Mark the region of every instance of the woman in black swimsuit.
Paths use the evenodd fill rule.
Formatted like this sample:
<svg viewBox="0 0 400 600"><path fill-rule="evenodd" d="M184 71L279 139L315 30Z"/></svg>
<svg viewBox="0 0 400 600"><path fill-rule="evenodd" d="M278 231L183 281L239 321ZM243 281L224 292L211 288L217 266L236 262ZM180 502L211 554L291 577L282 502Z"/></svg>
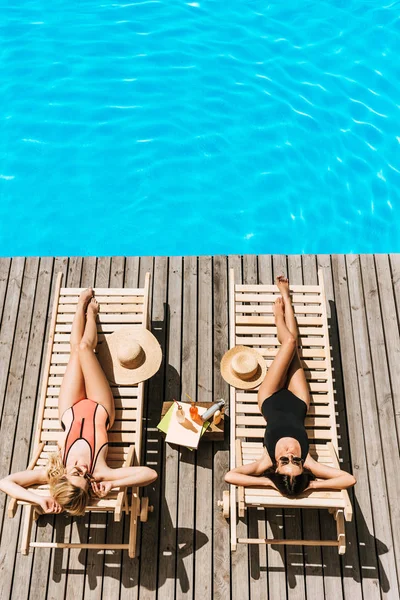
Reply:
<svg viewBox="0 0 400 600"><path fill-rule="evenodd" d="M264 440L264 452L262 458L253 463L239 467L228 472L225 479L228 483L241 486L263 486L277 488L284 496L296 496L309 489L343 489L353 486L356 482L354 476L342 470L326 466L315 461L309 454L309 442L304 425L304 421L310 402L309 390L304 371L301 365L297 349L298 329L290 297L288 280L281 275L276 282L282 296L275 301L274 312L278 338L281 345L258 391L258 405L267 422Z"/></svg>

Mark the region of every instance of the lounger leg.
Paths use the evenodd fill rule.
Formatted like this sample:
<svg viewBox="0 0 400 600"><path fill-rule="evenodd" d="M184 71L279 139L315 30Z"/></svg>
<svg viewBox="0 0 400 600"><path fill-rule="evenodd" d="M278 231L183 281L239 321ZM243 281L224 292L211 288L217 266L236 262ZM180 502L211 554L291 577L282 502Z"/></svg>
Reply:
<svg viewBox="0 0 400 600"><path fill-rule="evenodd" d="M237 547L237 512L236 495L236 491L235 486L231 485L230 498L231 505L230 516L230 520L231 542L231 552L236 551Z"/></svg>
<svg viewBox="0 0 400 600"><path fill-rule="evenodd" d="M343 510L337 510L336 515L337 534L338 544L338 551L340 555L345 554L346 550L345 526L344 515Z"/></svg>
<svg viewBox="0 0 400 600"><path fill-rule="evenodd" d="M25 555L29 554L29 545L30 543L32 526L34 514L34 507L31 505L26 505L24 508L24 519L22 536L21 553Z"/></svg>
<svg viewBox="0 0 400 600"><path fill-rule="evenodd" d="M136 550L137 536L138 519L139 505L139 497L136 489L132 493L130 513L129 541L129 546L128 553L130 558L135 558L137 554Z"/></svg>

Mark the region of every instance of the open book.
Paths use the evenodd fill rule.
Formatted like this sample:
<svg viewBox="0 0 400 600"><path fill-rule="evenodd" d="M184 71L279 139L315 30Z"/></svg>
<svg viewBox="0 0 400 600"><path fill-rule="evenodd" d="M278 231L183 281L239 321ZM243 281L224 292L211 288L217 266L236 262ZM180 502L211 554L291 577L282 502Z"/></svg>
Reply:
<svg viewBox="0 0 400 600"><path fill-rule="evenodd" d="M209 424L208 422L203 423L200 417L207 409L203 407L198 407L199 416L196 420L192 420L189 410L190 408L190 403L180 403L186 416L184 423L180 424L177 420L176 416L176 412L178 408L175 402L168 411L164 418L161 422L158 427L162 431L166 431L167 434L166 441L175 444L181 445L189 448L190 449L197 449L199 442L201 436L207 428Z"/></svg>

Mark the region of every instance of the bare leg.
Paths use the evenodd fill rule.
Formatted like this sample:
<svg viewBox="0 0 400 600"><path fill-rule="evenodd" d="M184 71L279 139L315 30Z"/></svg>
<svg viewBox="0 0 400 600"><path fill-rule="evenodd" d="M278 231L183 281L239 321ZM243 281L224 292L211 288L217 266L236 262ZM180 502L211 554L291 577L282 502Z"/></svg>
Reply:
<svg viewBox="0 0 400 600"><path fill-rule="evenodd" d="M276 281L278 287L282 296L284 302L285 322L287 327L292 334L297 340L299 336L298 326L297 323L292 304L289 291L289 284L288 279L283 277L284 276L279 276Z"/></svg>
<svg viewBox="0 0 400 600"><path fill-rule="evenodd" d="M90 288L81 293L78 303L72 326L70 341L71 351L69 361L63 379L60 390L58 403L59 415L60 420L66 410L82 399L86 398L86 393L83 374L81 369L77 350L83 335L86 321L86 316L85 316L87 305L93 294L93 290Z"/></svg>
<svg viewBox="0 0 400 600"><path fill-rule="evenodd" d="M84 334L85 327L86 323L86 312L88 304L93 295L93 288L88 288L82 292L79 299L73 321L72 326L70 341L71 350L75 349L79 344Z"/></svg>
<svg viewBox="0 0 400 600"><path fill-rule="evenodd" d="M84 342L94 350L97 345L97 326L96 321L99 308L96 298L92 298L88 305L87 312L86 324L82 338L78 342Z"/></svg>
<svg viewBox="0 0 400 600"><path fill-rule="evenodd" d="M83 338L79 346L79 351L78 351L80 363L84 378L87 396L90 399L102 405L107 412L110 418L110 426L112 426L115 416L115 409L114 400L110 386L106 377L94 353L94 350L97 344L97 334L96 319L98 311L98 303L94 299L89 303L87 315L87 322Z"/></svg>
<svg viewBox="0 0 400 600"><path fill-rule="evenodd" d="M288 328L292 334L296 339L296 351L294 354L293 359L287 374L287 387L291 392L304 401L309 408L310 398L309 387L307 383L306 377L299 358L297 347L297 340L299 336L298 327L291 300L289 290L289 283L287 279L283 277L277 277L277 284L283 298L285 307L285 321Z"/></svg>
<svg viewBox="0 0 400 600"><path fill-rule="evenodd" d="M268 370L263 382L260 387L258 393L258 401L260 410L264 400L283 387L285 383L288 369L291 363L296 347L296 340L287 327L285 323L284 312L284 306L282 298L278 298L275 302L274 311L276 324L278 331L278 339L282 343L271 365Z"/></svg>

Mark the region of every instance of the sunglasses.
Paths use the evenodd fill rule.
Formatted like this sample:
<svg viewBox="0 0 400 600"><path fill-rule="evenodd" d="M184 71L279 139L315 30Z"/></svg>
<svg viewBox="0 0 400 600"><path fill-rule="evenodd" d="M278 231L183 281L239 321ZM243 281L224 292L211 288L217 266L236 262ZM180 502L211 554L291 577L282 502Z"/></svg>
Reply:
<svg viewBox="0 0 400 600"><path fill-rule="evenodd" d="M291 459L288 457L283 456L278 459L280 462L282 466L288 465L290 463L294 464L296 466L301 466L303 462L303 459L299 457L294 457Z"/></svg>

